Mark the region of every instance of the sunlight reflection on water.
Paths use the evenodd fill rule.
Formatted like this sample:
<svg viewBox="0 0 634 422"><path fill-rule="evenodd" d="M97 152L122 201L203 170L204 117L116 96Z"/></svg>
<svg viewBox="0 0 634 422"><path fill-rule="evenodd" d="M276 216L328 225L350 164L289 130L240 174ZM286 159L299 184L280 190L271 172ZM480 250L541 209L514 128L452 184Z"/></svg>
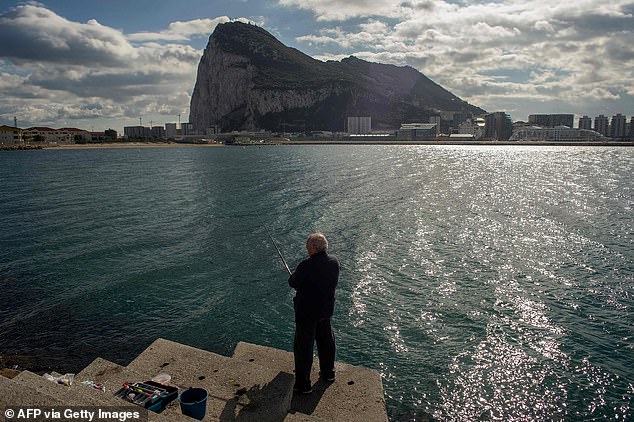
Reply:
<svg viewBox="0 0 634 422"><path fill-rule="evenodd" d="M131 151L48 151L0 156L0 223L0 281L6 306L0 309L0 347L19 353L39 353L56 369L101 355L124 364L159 335L227 355L239 340L290 349L292 328L292 296L276 254L261 227L268 223L292 266L304 257L303 242L309 230L325 231L342 266L335 318L339 360L378 369L383 376L388 412L392 420L625 420L632 418L634 343L634 295L633 148L401 146L294 147L189 149Z"/></svg>

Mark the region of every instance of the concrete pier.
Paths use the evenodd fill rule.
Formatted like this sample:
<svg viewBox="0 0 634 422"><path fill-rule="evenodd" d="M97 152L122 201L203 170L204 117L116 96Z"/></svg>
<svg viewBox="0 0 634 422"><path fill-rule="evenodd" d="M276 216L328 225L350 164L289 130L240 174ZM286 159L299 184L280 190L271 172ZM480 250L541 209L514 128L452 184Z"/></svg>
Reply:
<svg viewBox="0 0 634 422"><path fill-rule="evenodd" d="M318 361L314 362L312 375L313 393L306 395L294 394L293 355L289 352L242 342L238 344L231 358L163 339L157 339L128 365L123 366L98 358L77 374L71 387L56 384L28 371L23 371L11 379L0 376L0 410L14 406L129 406L133 410L139 408L112 395L125 383L144 382L163 372L171 376L171 385L179 388L179 393L190 386L204 388L209 392L205 421L271 421L308 422L312 421L387 422L387 418L381 378L377 371L336 362L336 381L329 383L318 379ZM149 412L149 421L193 421L194 419L182 415L177 398L160 414ZM91 381L106 385L106 393L85 386L81 381Z"/></svg>

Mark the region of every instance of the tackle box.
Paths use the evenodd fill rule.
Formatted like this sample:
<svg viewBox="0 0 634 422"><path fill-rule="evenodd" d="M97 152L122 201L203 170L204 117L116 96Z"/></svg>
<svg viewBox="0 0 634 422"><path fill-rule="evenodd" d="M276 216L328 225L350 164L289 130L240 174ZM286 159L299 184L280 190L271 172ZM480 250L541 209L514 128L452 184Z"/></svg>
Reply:
<svg viewBox="0 0 634 422"><path fill-rule="evenodd" d="M118 391L114 393L114 396L143 407L151 411L158 413L162 412L168 404L178 396L178 388L170 386L166 386L152 381L144 381L146 382L124 383L122 387Z"/></svg>

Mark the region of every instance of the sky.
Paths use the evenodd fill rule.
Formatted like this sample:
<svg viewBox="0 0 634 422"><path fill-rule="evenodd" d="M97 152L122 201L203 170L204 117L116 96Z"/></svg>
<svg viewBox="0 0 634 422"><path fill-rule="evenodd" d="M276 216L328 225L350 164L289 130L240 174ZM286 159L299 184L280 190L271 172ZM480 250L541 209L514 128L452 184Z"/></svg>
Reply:
<svg viewBox="0 0 634 422"><path fill-rule="evenodd" d="M76 127L100 132L110 127L122 133L123 126L154 125L188 120L190 99L195 82L198 63L215 25L233 20L249 21L263 27L284 43L320 60L340 59L353 55L372 62L412 66L461 98L488 111L506 111L515 120L527 120L529 113L571 113L590 116L622 114L634 116L634 0L577 0L573 2L546 0L185 0L52 0L43 2L0 0L0 124L13 125L15 116L21 128L35 126Z"/></svg>

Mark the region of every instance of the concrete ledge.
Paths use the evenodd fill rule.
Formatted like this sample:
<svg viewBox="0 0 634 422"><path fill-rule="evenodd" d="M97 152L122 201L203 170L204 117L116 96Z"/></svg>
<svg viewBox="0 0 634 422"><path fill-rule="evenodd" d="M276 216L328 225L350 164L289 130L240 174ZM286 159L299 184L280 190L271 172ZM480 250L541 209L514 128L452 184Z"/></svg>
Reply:
<svg viewBox="0 0 634 422"><path fill-rule="evenodd" d="M186 388L190 386L205 388L209 393L207 412L208 417L223 420L258 421L283 421L290 406L294 376L279 370L267 368L247 362L237 360L163 339L158 339L128 365L129 369L152 376L162 372L168 372L172 378L172 384ZM216 407L217 399L224 402L221 410Z"/></svg>
<svg viewBox="0 0 634 422"><path fill-rule="evenodd" d="M300 413L289 413L284 420L284 422L331 422L314 416L310 416Z"/></svg>
<svg viewBox="0 0 634 422"><path fill-rule="evenodd" d="M26 371L22 371L19 375L14 378L13 382L18 385L24 387L29 387L35 390L39 394L43 394L61 400L61 402L67 405L86 406L124 406L128 404L112 396L112 394L105 394L101 393L98 395L87 387L81 384L75 383L70 387L54 383L46 379L39 375Z"/></svg>
<svg viewBox="0 0 634 422"><path fill-rule="evenodd" d="M329 421L364 422L388 422L381 377L379 372L366 368L335 362L336 380L333 384L318 379L319 367L317 358L314 359L311 375L313 383L313 393L308 395L294 395L292 400L291 409L297 412ZM292 353L268 347L240 342L235 350L232 358L265 366L276 370L288 372L294 369L294 361Z"/></svg>
<svg viewBox="0 0 634 422"><path fill-rule="evenodd" d="M32 387L21 385L7 378L0 376L0 411L13 406L55 406L65 404L61 400L45 394L39 393Z"/></svg>

